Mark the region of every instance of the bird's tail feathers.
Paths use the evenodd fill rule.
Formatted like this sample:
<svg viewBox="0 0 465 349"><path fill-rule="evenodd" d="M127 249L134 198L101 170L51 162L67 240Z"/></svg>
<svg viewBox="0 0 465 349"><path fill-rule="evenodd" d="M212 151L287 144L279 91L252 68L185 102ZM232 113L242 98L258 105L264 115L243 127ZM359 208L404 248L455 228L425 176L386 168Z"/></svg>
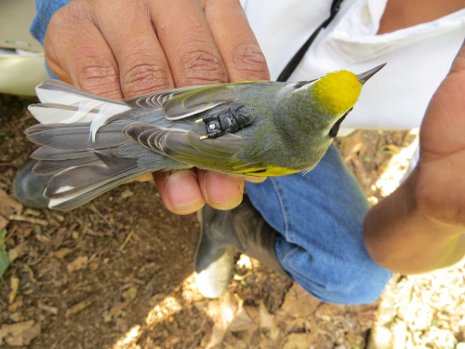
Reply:
<svg viewBox="0 0 465 349"><path fill-rule="evenodd" d="M58 171L49 181L46 189L44 195L51 199L48 207L63 210L69 210L80 206L89 202L97 197L119 185L129 181L140 175L143 171L137 164L137 159L124 159L98 153L94 151L95 159L82 159L74 166L70 163L64 165L65 169L61 169L55 166L54 162L39 161L36 167L39 171L45 171L50 170L49 166Z"/></svg>
<svg viewBox="0 0 465 349"><path fill-rule="evenodd" d="M41 103L30 105L28 108L32 115L42 124L49 124L62 123L66 124L91 122L91 139L95 140L96 134L98 129L107 123L110 118L127 111L132 108L124 102L103 98L80 90L63 82L56 80L48 80L39 84L35 89Z"/></svg>
<svg viewBox="0 0 465 349"><path fill-rule="evenodd" d="M118 124L111 124L103 126L94 141L89 139L91 125L89 123L57 124L34 125L26 130L27 139L41 146L30 156L38 161L32 170L37 174L50 176L44 195L51 199L48 207L64 210L76 208L88 202L115 187L136 177L148 169L143 166L138 165L138 159L130 155L126 157L116 156L117 152L122 148L132 149L135 145L124 137L121 131L123 120Z"/></svg>
<svg viewBox="0 0 465 349"><path fill-rule="evenodd" d="M39 124L29 127L25 132L28 139L37 145L55 148L55 149L75 151L82 151L90 149L110 149L120 145L128 141L121 133L121 125L105 125L97 135L94 140L90 139L91 124L87 123L77 123L75 124L47 124L45 125Z"/></svg>

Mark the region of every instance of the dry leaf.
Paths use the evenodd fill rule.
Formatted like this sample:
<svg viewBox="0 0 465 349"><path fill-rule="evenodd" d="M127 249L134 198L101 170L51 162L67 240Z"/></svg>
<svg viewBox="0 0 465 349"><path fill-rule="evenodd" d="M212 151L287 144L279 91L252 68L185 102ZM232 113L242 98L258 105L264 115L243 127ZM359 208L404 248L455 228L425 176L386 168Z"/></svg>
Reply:
<svg viewBox="0 0 465 349"><path fill-rule="evenodd" d="M114 304L108 311L104 312L103 317L105 322L109 322L118 317L122 312L127 305L128 304L124 302L121 302Z"/></svg>
<svg viewBox="0 0 465 349"><path fill-rule="evenodd" d="M115 321L114 327L113 328L117 331L122 333L127 332L127 331L129 328L128 322L126 319L122 318L117 318ZM130 347L127 349L139 349L136 347Z"/></svg>
<svg viewBox="0 0 465 349"><path fill-rule="evenodd" d="M27 329L23 332L17 335L18 336L7 337L5 342L12 346L22 346L29 345L34 338L41 334L41 328L40 323L38 323L33 326Z"/></svg>
<svg viewBox="0 0 465 349"><path fill-rule="evenodd" d="M276 323L276 317L268 312L268 310L262 300L259 307L260 329L264 329L269 331L270 337L273 341L277 339L279 337L280 333Z"/></svg>
<svg viewBox="0 0 465 349"><path fill-rule="evenodd" d="M285 339L284 346L283 344L282 349L303 349L310 348L312 344L312 339L310 333L293 333L288 336Z"/></svg>
<svg viewBox="0 0 465 349"><path fill-rule="evenodd" d="M24 214L30 216L39 217L41 216L41 212L37 210L30 208L26 208L24 212Z"/></svg>
<svg viewBox="0 0 465 349"><path fill-rule="evenodd" d="M20 298L19 300L17 300L13 303L8 306L8 310L11 314L12 313L16 312L19 308L23 306L23 302Z"/></svg>
<svg viewBox="0 0 465 349"><path fill-rule="evenodd" d="M35 321L31 320L13 324L5 324L0 327L0 340L4 338L8 335L12 335L14 336L20 333L33 326Z"/></svg>
<svg viewBox="0 0 465 349"><path fill-rule="evenodd" d="M38 241L42 244L46 246L50 245L51 243L51 239L48 237L42 234L36 234L35 238L36 238L37 242Z"/></svg>
<svg viewBox="0 0 465 349"><path fill-rule="evenodd" d="M6 227L9 222L7 219L0 215L0 229L2 229Z"/></svg>
<svg viewBox="0 0 465 349"><path fill-rule="evenodd" d="M62 259L67 255L70 254L73 250L69 248L62 248L57 251L53 252L52 255L57 258Z"/></svg>
<svg viewBox="0 0 465 349"><path fill-rule="evenodd" d="M16 297L19 286L19 278L15 277L17 276L12 276L10 279L10 286L11 290L9 294L8 295L8 300L9 304L12 304L14 301Z"/></svg>
<svg viewBox="0 0 465 349"><path fill-rule="evenodd" d="M138 290L136 286L132 286L122 293L122 296L125 302L128 303L135 299L137 295Z"/></svg>
<svg viewBox="0 0 465 349"><path fill-rule="evenodd" d="M12 346L20 346L27 345L31 342L33 338L40 334L40 325L38 322L35 326L33 320L27 320L29 321L20 322L13 324L5 324L0 327L0 345L4 341L8 344Z"/></svg>
<svg viewBox="0 0 465 349"><path fill-rule="evenodd" d="M10 220L22 222L26 222L31 224L43 226L45 227L48 226L49 222L46 220L17 214L13 214L13 215L8 216L9 221Z"/></svg>
<svg viewBox="0 0 465 349"><path fill-rule="evenodd" d="M96 299L94 296L92 296L76 304L69 308L66 312L66 317L69 317L74 315L80 312L92 304Z"/></svg>
<svg viewBox="0 0 465 349"><path fill-rule="evenodd" d="M28 252L28 243L26 242L22 242L15 247L13 248L8 251L9 258L11 263L18 258L22 257L24 255Z"/></svg>
<svg viewBox="0 0 465 349"><path fill-rule="evenodd" d="M276 314L279 317L296 317L305 318L312 317L314 313L317 308L322 302L310 295L305 291L295 282L286 295L283 304Z"/></svg>
<svg viewBox="0 0 465 349"><path fill-rule="evenodd" d="M237 315L239 308L242 308L242 300L238 297L234 297L232 291L228 291L217 300L209 302L207 312L214 323L211 336L205 349L212 349L217 345L222 343L224 337L230 325Z"/></svg>
<svg viewBox="0 0 465 349"><path fill-rule="evenodd" d="M23 207L20 203L15 200L4 191L0 189L0 215L6 218L10 216L11 215L20 214L23 208Z"/></svg>
<svg viewBox="0 0 465 349"><path fill-rule="evenodd" d="M133 196L135 194L129 189L125 189L121 194L121 198L124 199L126 199ZM151 175L150 173L150 177L152 177Z"/></svg>
<svg viewBox="0 0 465 349"><path fill-rule="evenodd" d="M80 256L78 257L67 265L67 270L70 274L71 273L84 268L87 266L88 261L88 257L86 256Z"/></svg>
<svg viewBox="0 0 465 349"><path fill-rule="evenodd" d="M240 307L235 317L229 327L229 330L233 332L239 332L253 330L257 327L257 325L252 319L244 307Z"/></svg>
<svg viewBox="0 0 465 349"><path fill-rule="evenodd" d="M47 312L53 315L57 315L58 313L58 308L44 304L40 303L38 304L38 308Z"/></svg>
<svg viewBox="0 0 465 349"><path fill-rule="evenodd" d="M16 323L17 322L25 321L24 320L24 318L22 314L18 312L11 312L9 316L10 320L11 320Z"/></svg>

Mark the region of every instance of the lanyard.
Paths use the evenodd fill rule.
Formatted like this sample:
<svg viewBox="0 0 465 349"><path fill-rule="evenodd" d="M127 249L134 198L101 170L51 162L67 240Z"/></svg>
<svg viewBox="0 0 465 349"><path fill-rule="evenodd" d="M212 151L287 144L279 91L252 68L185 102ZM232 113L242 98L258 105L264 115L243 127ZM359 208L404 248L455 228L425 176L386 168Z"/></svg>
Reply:
<svg viewBox="0 0 465 349"><path fill-rule="evenodd" d="M311 35L301 47L287 64L278 77L277 80L283 82L287 81L301 61L311 45L314 41L322 29L326 28L332 21L340 10L341 4L344 0L333 0L330 10L330 14L328 18L322 23L320 25Z"/></svg>

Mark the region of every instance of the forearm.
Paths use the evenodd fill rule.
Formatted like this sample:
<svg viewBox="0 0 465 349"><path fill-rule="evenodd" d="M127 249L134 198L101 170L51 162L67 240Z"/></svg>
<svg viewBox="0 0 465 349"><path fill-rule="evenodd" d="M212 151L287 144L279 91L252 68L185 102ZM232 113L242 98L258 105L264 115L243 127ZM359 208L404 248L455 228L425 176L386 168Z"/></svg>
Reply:
<svg viewBox="0 0 465 349"><path fill-rule="evenodd" d="M404 183L392 194L370 210L365 220L364 229L364 238L365 244L372 258L385 267L396 272L407 274L425 272L451 265L460 260L465 253L465 227L444 223L425 214L416 198L416 185L418 173L414 171Z"/></svg>
<svg viewBox="0 0 465 349"><path fill-rule="evenodd" d="M38 40L43 44L44 39L48 24L53 14L59 9L63 6L72 0L36 0L36 15L32 24L30 30L34 37Z"/></svg>

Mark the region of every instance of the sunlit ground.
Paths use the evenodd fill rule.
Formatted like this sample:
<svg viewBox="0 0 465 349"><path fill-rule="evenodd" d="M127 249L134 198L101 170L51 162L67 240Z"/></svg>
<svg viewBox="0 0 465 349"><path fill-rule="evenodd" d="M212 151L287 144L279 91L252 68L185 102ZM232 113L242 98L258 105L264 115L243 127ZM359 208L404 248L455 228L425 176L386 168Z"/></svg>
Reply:
<svg viewBox="0 0 465 349"><path fill-rule="evenodd" d="M163 321L168 320L175 314L182 309L182 308L177 299L169 295L156 306L150 310L145 319L145 323L142 325L135 325L111 347L114 349L138 349L141 347L137 343L141 336L143 331L154 327L159 323ZM183 289L188 290L196 290L193 274L184 280L183 285ZM182 297L186 300L191 301L192 293L190 292L184 292Z"/></svg>
<svg viewBox="0 0 465 349"><path fill-rule="evenodd" d="M371 342L368 349L407 349L412 348L465 349L465 296L463 291L465 286L465 262L462 261L451 267L426 274L404 277L399 275L394 278L386 290L379 307L377 320L372 331ZM411 131L416 137L410 145L402 149L392 157L387 168L375 184L373 189L379 189L383 197L393 192L405 177L406 173L411 170L410 159L417 156L416 152L418 147L418 131ZM377 197L371 197L372 204L377 202Z"/></svg>
<svg viewBox="0 0 465 349"><path fill-rule="evenodd" d="M416 136L409 146L399 149L398 153L393 155L388 164L384 172L380 176L376 183L372 185L372 190L375 192L379 191L381 197L385 197L392 193L400 184L412 167L410 161L418 149L419 141L418 130L412 130L409 134ZM370 203L375 204L379 201L378 197L372 196L368 198Z"/></svg>
<svg viewBox="0 0 465 349"><path fill-rule="evenodd" d="M387 288L378 308L361 308L359 317L365 317L374 312L376 316L367 349L408 349L412 348L465 349L465 343L460 342L465 339L465 296L463 290L465 283L465 264L462 262L453 267L423 275L404 277L399 275L395 276ZM278 313L271 315L261 305L254 315L252 311L243 305L242 299L230 292L218 300L205 301L198 293L192 274L183 282L183 300L198 302L199 306L214 322L210 337L203 341L204 347L209 349L218 347L229 330L243 331L255 326L268 331L268 348L319 348L311 345L316 333L292 334L278 346L273 345L283 333L282 323L274 318L287 316L290 322L306 321L309 326L318 326L312 320L312 316L323 304L308 296L297 286L292 288ZM176 298L169 296L164 299L148 313L143 324L133 325L110 349L133 349L162 348L157 346L141 348L137 343L145 331L154 330L158 322L167 321L183 308ZM409 163L418 146L418 136L416 131L411 131L416 137L407 147L400 149L390 160L388 165L371 189L381 195L368 197L371 203L376 204L380 198L390 194L401 182L409 169ZM258 263L243 255L237 263L240 268L251 269ZM342 343L338 348L360 348L347 343ZM342 321L339 317L327 321Z"/></svg>

